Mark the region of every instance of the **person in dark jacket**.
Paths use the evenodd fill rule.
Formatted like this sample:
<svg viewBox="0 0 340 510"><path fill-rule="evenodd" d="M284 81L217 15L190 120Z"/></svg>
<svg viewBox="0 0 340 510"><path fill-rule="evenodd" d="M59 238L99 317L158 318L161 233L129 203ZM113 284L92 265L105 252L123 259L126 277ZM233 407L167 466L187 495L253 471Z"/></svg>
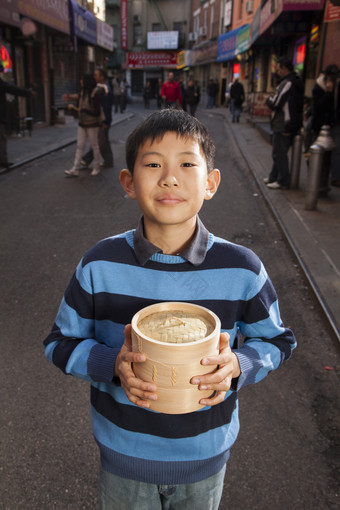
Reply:
<svg viewBox="0 0 340 510"><path fill-rule="evenodd" d="M319 75L313 88L312 95L313 99L312 106L312 125L311 125L314 135L314 140L318 135L322 126L323 125L328 125L332 127L335 121L335 93L334 95L336 80L339 74L339 68L335 65L328 65L324 71Z"/></svg>
<svg viewBox="0 0 340 510"><path fill-rule="evenodd" d="M0 78L0 168L9 168L12 164L8 161L7 148L6 124L7 114L7 108L6 93L11 94L17 96L29 97L32 93L29 89L19 87L13 84L8 83ZM4 69L0 69L1 72Z"/></svg>
<svg viewBox="0 0 340 510"><path fill-rule="evenodd" d="M193 79L191 78L188 82L187 86L184 91L184 94L186 105L189 106L190 114L193 116L195 116L196 111L198 104L200 100L200 90L199 86L195 83Z"/></svg>
<svg viewBox="0 0 340 510"><path fill-rule="evenodd" d="M114 166L114 160L111 146L109 138L109 132L112 119L113 94L107 79L107 75L104 69L98 67L93 74L97 84L97 88L101 91L101 96L100 94L102 111L104 118L101 120L98 132L98 142L100 151L103 161L99 167L110 168ZM81 161L81 165L86 167L93 161L93 151L91 147Z"/></svg>
<svg viewBox="0 0 340 510"><path fill-rule="evenodd" d="M150 101L152 97L152 93L151 84L149 80L148 80L143 90L144 107L145 109L149 109L150 107Z"/></svg>
<svg viewBox="0 0 340 510"><path fill-rule="evenodd" d="M266 104L271 110L271 127L273 132L272 141L272 149L273 165L269 177L264 179L264 181L270 189L288 189L290 182L288 155L288 151L295 135L298 134L302 126L303 112L304 90L303 82L294 71L292 63L287 57L280 57L277 62L276 71L279 78L274 96L267 99Z"/></svg>
<svg viewBox="0 0 340 510"><path fill-rule="evenodd" d="M242 83L236 78L231 86L230 91L231 106L232 118L232 122L239 122L240 117L241 113L242 107L245 97L244 89Z"/></svg>

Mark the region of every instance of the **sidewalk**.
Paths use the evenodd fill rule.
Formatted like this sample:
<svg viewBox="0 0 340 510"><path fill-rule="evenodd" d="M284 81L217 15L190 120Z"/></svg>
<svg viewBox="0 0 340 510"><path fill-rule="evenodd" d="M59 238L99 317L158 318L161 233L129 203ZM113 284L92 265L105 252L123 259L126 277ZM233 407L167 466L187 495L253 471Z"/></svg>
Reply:
<svg viewBox="0 0 340 510"><path fill-rule="evenodd" d="M78 121L72 116L65 116L65 123L55 125L46 127L42 127L34 126L31 137L27 134L24 136L10 136L7 141L8 160L14 164L9 168L12 170L31 161L76 142ZM134 114L129 111L119 114L114 114L113 118L112 127L130 118Z"/></svg>
<svg viewBox="0 0 340 510"><path fill-rule="evenodd" d="M307 183L307 167L303 157L301 163L299 190L270 190L263 184L263 178L267 177L272 163L269 127L264 119L254 120L244 114L239 124L232 124L229 110L222 108L211 110L215 114L224 116L228 127L231 131L239 148L261 191L297 258L338 339L340 340L340 188L332 187L327 197L318 199L317 211L305 211L305 194ZM44 155L62 148L75 142L77 122L71 117L65 117L65 123L43 128L35 128L31 137L9 138L8 143L9 158L15 168ZM133 107L123 114L114 114L113 126L133 116Z"/></svg>
<svg viewBox="0 0 340 510"><path fill-rule="evenodd" d="M298 260L319 302L327 316L339 341L340 339L340 188L332 187L327 197L318 199L317 209L313 211L305 211L305 197L307 186L307 165L304 157L301 158L299 189L295 190L270 190L263 182L263 178L268 176L272 163L269 124L262 119L255 120L249 116L243 115L240 123L232 124L229 109L219 109L217 113L222 113L225 117L229 127L233 133L236 142L274 216L278 222Z"/></svg>

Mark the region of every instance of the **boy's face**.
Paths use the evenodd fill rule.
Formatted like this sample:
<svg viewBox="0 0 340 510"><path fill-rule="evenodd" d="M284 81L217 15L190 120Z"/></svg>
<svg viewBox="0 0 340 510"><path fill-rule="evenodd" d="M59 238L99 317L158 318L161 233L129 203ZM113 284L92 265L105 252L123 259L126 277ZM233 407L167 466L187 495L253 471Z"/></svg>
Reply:
<svg viewBox="0 0 340 510"><path fill-rule="evenodd" d="M206 160L198 142L192 138L179 138L175 132L167 132L161 140L146 141L139 149L134 168L133 177L128 170L121 170L120 181L129 198L136 199L144 215L144 225L148 228L173 225L191 228L196 220L196 216L205 200L211 199L215 193L219 184L220 176L219 172L216 168L208 174Z"/></svg>

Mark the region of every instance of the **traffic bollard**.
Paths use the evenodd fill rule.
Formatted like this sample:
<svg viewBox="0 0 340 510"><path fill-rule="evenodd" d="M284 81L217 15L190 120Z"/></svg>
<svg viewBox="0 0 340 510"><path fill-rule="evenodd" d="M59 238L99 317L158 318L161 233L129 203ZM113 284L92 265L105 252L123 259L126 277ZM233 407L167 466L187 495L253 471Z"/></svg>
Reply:
<svg viewBox="0 0 340 510"><path fill-rule="evenodd" d="M302 149L303 138L301 134L299 134L294 137L292 148L291 159L291 168L290 189L297 189L299 186L299 181L301 161Z"/></svg>
<svg viewBox="0 0 340 510"><path fill-rule="evenodd" d="M315 144L310 147L310 155L308 177L307 192L306 196L305 209L308 210L314 210L316 209L319 192L320 181L324 150L322 147Z"/></svg>

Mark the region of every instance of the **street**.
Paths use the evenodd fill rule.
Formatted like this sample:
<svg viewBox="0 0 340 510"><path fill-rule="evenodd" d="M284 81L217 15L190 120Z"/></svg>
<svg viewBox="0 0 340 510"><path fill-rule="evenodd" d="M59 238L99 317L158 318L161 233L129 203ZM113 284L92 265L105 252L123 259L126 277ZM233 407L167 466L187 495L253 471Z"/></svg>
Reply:
<svg viewBox="0 0 340 510"><path fill-rule="evenodd" d="M135 227L140 214L136 203L126 198L118 180L119 170L125 166L124 142L129 133L147 113L137 104L132 118L111 129L110 135L115 161L114 169L105 169L98 177L90 177L90 170L82 170L79 179L64 178L64 169L71 168L75 151L75 144L0 176L1 246L1 354L0 361L2 396L1 417L1 455L0 508L6 510L96 510L97 503L98 452L90 429L89 384L64 375L45 360L42 343L51 328L61 299L77 263L88 248L101 239ZM243 159L222 115L217 111L200 108L198 114L213 136L217 145L216 166L222 173L221 185L214 199L204 205L201 218L209 230L216 235L251 248L260 256L277 290L283 320L295 333L299 345L290 361L257 385L245 388L240 394L240 412L241 430L228 464L221 510L268 510L335 509L339 507L339 382L336 369L339 365L339 347L298 265Z"/></svg>

